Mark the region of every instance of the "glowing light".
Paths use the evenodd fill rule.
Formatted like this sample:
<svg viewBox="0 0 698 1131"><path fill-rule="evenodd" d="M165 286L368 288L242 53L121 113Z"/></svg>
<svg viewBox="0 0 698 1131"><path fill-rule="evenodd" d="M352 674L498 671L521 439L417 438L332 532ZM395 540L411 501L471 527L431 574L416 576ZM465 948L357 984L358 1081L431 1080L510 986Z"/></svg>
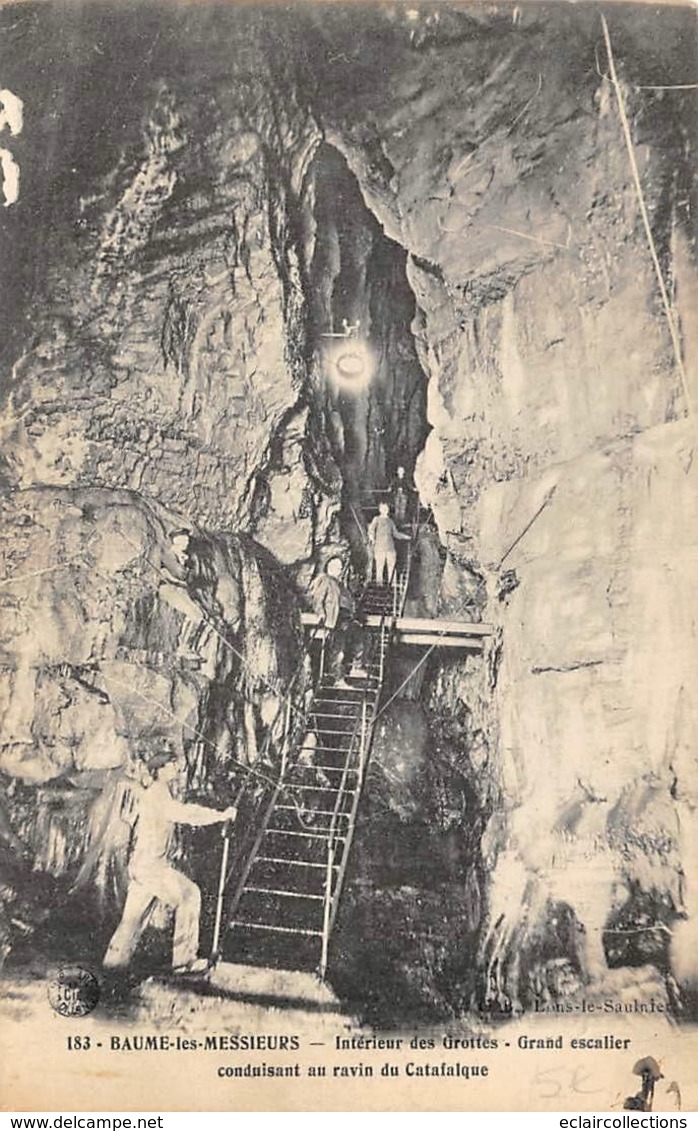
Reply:
<svg viewBox="0 0 698 1131"><path fill-rule="evenodd" d="M324 348L324 362L327 374L333 383L344 390L357 391L364 389L373 378L376 367L376 361L373 351L367 342L355 338L334 340Z"/></svg>
<svg viewBox="0 0 698 1131"><path fill-rule="evenodd" d="M366 365L366 359L359 353L354 351L342 353L338 355L335 362L337 370L340 376L345 379L356 379L363 375Z"/></svg>

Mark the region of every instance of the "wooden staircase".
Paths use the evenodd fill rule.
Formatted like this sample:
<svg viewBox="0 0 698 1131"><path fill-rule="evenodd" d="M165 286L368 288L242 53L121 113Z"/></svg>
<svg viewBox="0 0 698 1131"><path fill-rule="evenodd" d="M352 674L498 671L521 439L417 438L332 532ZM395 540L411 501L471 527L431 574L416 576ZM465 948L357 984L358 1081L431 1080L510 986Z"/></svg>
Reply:
<svg viewBox="0 0 698 1131"><path fill-rule="evenodd" d="M279 781L275 784L257 827L256 835L227 904L227 928L221 953L227 961L299 970L314 969L324 978L327 969L329 943L338 910L384 676L385 666L395 618L402 614L408 585L409 554L406 567L395 575L390 586L366 584L359 603L360 614L381 617L378 625L365 629L365 662L361 674L349 675L339 684L322 670L309 710L290 727Z"/></svg>

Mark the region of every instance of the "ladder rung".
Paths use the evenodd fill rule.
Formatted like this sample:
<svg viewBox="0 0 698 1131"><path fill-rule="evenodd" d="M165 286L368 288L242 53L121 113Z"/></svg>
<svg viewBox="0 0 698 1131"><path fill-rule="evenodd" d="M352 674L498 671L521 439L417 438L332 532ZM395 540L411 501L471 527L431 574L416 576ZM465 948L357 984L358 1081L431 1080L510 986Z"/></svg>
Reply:
<svg viewBox="0 0 698 1131"><path fill-rule="evenodd" d="M327 869L327 863L322 863L306 861L288 858L280 858L261 856L257 856L254 862L269 862L289 865ZM340 866L335 864L330 866L335 869Z"/></svg>
<svg viewBox="0 0 698 1131"><path fill-rule="evenodd" d="M318 712L311 707L308 712L309 717L320 718L328 718L341 719L348 722L355 721L345 714Z"/></svg>
<svg viewBox="0 0 698 1131"><path fill-rule="evenodd" d="M270 889L262 887L249 886L244 888L243 895L249 892L258 893L271 894L284 897L293 898L299 898L323 901L325 896L311 893L289 891L278 889Z"/></svg>
<svg viewBox="0 0 698 1131"><path fill-rule="evenodd" d="M344 773L346 768L342 766L336 767L324 765L315 765L314 768L319 771L328 771L338 773ZM359 772L356 768L348 767L346 772L355 774Z"/></svg>
<svg viewBox="0 0 698 1131"><path fill-rule="evenodd" d="M308 730L316 734L326 736L331 735L335 737L346 738L352 738L355 734L358 735L360 731L355 725L350 728L334 729L326 729L309 726Z"/></svg>
<svg viewBox="0 0 698 1131"><path fill-rule="evenodd" d="M322 728L314 727L310 727L307 729L316 734L333 735L339 737L351 737L355 732L355 728L345 730Z"/></svg>
<svg viewBox="0 0 698 1131"><path fill-rule="evenodd" d="M327 841L328 837L319 832L300 832L292 830L273 829L267 828L266 834L271 834L316 839ZM338 837L335 839L345 839L342 837Z"/></svg>
<svg viewBox="0 0 698 1131"><path fill-rule="evenodd" d="M229 927L239 927L245 929L253 929L292 934L318 937L322 937L322 932L315 930L296 928L283 927L270 924L250 922L242 920L232 920Z"/></svg>
<svg viewBox="0 0 698 1131"><path fill-rule="evenodd" d="M362 703L357 703L355 699L328 699L323 698L321 699L314 699L313 702L321 702L324 707L328 705L328 703L344 703L344 707L360 707ZM309 715L317 714L311 707L309 711ZM348 715L342 715L341 718L348 718Z"/></svg>
<svg viewBox="0 0 698 1131"><path fill-rule="evenodd" d="M331 786L319 785L294 785L291 788L295 791L304 791L311 790L323 793L336 793L340 792L339 788ZM345 789L344 792L348 794L354 792L353 788Z"/></svg>
<svg viewBox="0 0 698 1131"><path fill-rule="evenodd" d="M303 746L295 748L298 750L326 751L338 753L339 752L337 747L320 745L312 745L310 746ZM330 732L333 733L341 733L339 732ZM303 767L306 768L313 768L311 767Z"/></svg>
<svg viewBox="0 0 698 1131"><path fill-rule="evenodd" d="M347 687L336 687L336 680L333 678L319 685L318 692L338 692L345 695L352 690L351 686Z"/></svg>
<svg viewBox="0 0 698 1131"><path fill-rule="evenodd" d="M313 814L334 816L335 814L334 810L314 809L306 809L304 814ZM284 810L297 812L296 806L286 805L278 805L274 808L278 810ZM350 815L340 810L335 816L348 818L349 820Z"/></svg>
<svg viewBox="0 0 698 1131"><path fill-rule="evenodd" d="M349 738L353 737L355 733L359 733L353 725L351 728L343 728L327 729L327 730L308 725L308 730L316 734L327 735L331 735L342 738L349 737Z"/></svg>

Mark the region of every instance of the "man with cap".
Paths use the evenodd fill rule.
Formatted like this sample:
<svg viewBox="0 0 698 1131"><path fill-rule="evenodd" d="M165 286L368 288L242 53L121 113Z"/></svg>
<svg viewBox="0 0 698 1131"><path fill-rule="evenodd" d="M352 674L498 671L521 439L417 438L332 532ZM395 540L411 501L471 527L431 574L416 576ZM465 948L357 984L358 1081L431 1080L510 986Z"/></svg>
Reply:
<svg viewBox="0 0 698 1131"><path fill-rule="evenodd" d="M367 674L363 666L363 628L356 615L356 604L350 591L342 582L343 563L339 557L333 557L326 563L325 570L312 580L308 589L308 596L312 607L319 617L322 624L331 631L329 669L338 687L348 687L344 678L345 671L351 667L353 675L363 676Z"/></svg>
<svg viewBox="0 0 698 1131"><path fill-rule="evenodd" d="M168 859L175 825L203 826L234 820L237 814L235 805L219 811L201 805L181 802L172 795L170 788L181 770L177 753L167 741L145 761L149 779L137 795L137 813L133 826L133 840L128 869L129 885L121 920L111 940L103 961L106 970L124 969L129 965L156 901L160 901L173 909L175 915L172 963L175 974L203 974L209 968L207 960L198 958L201 891L194 882L171 866Z"/></svg>

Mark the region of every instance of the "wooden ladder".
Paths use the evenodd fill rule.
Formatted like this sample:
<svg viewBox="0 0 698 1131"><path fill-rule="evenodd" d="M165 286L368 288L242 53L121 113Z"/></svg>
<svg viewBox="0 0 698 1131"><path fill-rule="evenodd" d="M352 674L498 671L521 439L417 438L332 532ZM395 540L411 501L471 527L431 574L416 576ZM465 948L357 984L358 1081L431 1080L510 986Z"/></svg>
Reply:
<svg viewBox="0 0 698 1131"><path fill-rule="evenodd" d="M229 900L225 953L237 962L288 969L316 969L323 979L327 970L330 940L338 912L382 688L395 619L403 610L408 585L409 557L406 570L396 574L388 586L366 585L360 599L360 612L381 615L380 626L364 629L369 646L363 675L347 675L346 686L338 686L330 674L322 675L302 725L295 724L298 736L284 759L284 770L260 819L254 842Z"/></svg>

